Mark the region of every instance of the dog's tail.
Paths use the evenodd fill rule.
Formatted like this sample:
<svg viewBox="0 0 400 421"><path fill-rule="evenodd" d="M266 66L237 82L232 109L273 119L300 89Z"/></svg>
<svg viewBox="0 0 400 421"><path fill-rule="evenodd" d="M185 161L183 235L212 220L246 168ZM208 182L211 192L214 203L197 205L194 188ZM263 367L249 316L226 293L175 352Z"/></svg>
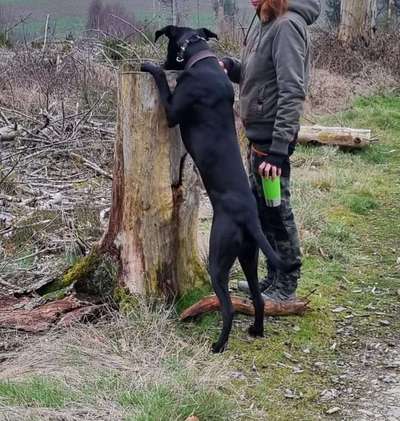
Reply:
<svg viewBox="0 0 400 421"><path fill-rule="evenodd" d="M252 221L247 227L248 231L255 241L263 253L267 258L269 263L272 267L281 271L287 273L291 272L299 268L302 265L298 263L285 263L277 253L272 247L270 243L263 233L259 223Z"/></svg>

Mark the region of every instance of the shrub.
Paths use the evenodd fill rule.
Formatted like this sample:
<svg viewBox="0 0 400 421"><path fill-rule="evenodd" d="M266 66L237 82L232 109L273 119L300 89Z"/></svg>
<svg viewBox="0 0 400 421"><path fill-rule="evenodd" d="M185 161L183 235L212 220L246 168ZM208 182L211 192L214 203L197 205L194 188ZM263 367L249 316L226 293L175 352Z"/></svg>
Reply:
<svg viewBox="0 0 400 421"><path fill-rule="evenodd" d="M0 48L10 48L12 47L12 43L11 42L7 36L7 34L3 32L0 32Z"/></svg>

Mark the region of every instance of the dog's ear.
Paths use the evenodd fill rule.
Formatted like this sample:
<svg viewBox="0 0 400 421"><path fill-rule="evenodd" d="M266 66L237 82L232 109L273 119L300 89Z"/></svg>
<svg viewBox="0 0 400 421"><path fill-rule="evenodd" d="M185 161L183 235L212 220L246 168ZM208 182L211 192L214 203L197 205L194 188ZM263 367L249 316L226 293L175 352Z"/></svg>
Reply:
<svg viewBox="0 0 400 421"><path fill-rule="evenodd" d="M176 26L170 25L169 25L155 32L155 42L163 35L168 36L166 37L171 38L175 36L176 34Z"/></svg>
<svg viewBox="0 0 400 421"><path fill-rule="evenodd" d="M218 40L218 35L206 28L201 28L197 30L197 32L200 36L204 38L208 41L210 38L214 38Z"/></svg>

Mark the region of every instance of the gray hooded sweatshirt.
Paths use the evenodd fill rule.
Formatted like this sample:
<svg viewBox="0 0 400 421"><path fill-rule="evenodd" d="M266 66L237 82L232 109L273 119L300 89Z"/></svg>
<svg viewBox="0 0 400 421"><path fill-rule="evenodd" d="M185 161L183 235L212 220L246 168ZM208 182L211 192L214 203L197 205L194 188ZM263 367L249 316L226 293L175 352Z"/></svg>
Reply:
<svg viewBox="0 0 400 421"><path fill-rule="evenodd" d="M258 20L249 33L246 45L243 52L241 62L235 61L228 72L232 80L240 83L240 113L246 130L246 134L249 140L258 145L262 145L270 154L287 155L290 142L294 140L299 129L299 123L308 86L310 55L310 42L307 27L316 21L320 13L320 0L289 0L289 11L272 22L264 23Z"/></svg>

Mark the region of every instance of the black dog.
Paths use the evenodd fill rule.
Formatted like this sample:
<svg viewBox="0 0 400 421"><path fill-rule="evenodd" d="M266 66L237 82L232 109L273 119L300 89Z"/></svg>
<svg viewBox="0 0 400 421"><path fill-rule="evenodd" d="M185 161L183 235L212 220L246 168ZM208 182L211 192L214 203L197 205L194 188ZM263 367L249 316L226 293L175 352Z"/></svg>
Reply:
<svg viewBox="0 0 400 421"><path fill-rule="evenodd" d="M223 323L223 328L219 338L212 348L214 352L221 352L225 349L231 328L234 312L229 293L228 285L230 270L236 258L238 258L249 285L255 309L255 323L248 328L251 336L263 336L264 303L259 290L257 269L259 248L263 251L272 266L284 271L292 270L293 266L284 264L275 252L263 234L258 216L256 202L251 191L242 160L238 144L233 112L234 92L230 81L220 66L216 57L209 49L207 42L210 38L217 38L217 35L206 29L196 29L168 26L156 32L156 40L164 34L169 38L168 55L164 68L168 70L184 70L177 80L177 85L172 95L163 69L153 64L148 63L142 64L142 71L151 73L155 79L168 120L169 127L179 124L184 145L197 166L212 204L214 213L211 232L209 258L212 284L221 304Z"/></svg>

